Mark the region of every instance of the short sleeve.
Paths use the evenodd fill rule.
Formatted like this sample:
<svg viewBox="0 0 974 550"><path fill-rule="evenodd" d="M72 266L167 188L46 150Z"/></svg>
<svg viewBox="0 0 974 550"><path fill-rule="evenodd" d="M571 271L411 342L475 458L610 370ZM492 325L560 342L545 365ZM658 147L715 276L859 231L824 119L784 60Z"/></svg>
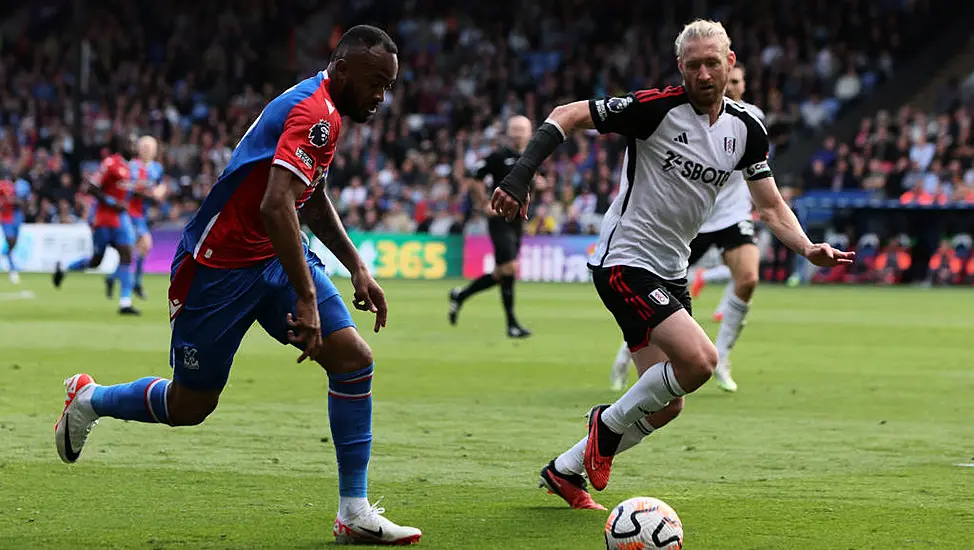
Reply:
<svg viewBox="0 0 974 550"><path fill-rule="evenodd" d="M104 184L107 178L111 177L116 168L116 161L113 157L109 157L103 160L95 177L91 178L91 183L97 187L102 187Z"/></svg>
<svg viewBox="0 0 974 550"><path fill-rule="evenodd" d="M746 113L743 117L747 131L746 143L743 155L735 169L741 171L746 180L751 181L770 177L772 172L768 163L769 149L769 140L764 126L754 117L750 113Z"/></svg>
<svg viewBox="0 0 974 550"><path fill-rule="evenodd" d="M614 133L638 139L646 139L654 133L669 111L677 104L685 102L685 94L682 87L669 87L661 91L657 89L633 92L623 96L612 97L590 100L589 104L590 114L596 130L603 134Z"/></svg>
<svg viewBox="0 0 974 550"><path fill-rule="evenodd" d="M287 169L296 175L309 187L318 182L320 176L324 175L333 158L338 135L338 122L329 116L315 116L306 103L298 103L288 114L276 148L273 164Z"/></svg>

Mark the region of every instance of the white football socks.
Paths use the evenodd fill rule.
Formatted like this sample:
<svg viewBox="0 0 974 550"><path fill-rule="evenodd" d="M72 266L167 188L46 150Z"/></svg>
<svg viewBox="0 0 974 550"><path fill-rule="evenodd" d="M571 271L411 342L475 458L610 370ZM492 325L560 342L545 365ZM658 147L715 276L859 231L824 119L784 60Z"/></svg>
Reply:
<svg viewBox="0 0 974 550"><path fill-rule="evenodd" d="M616 452L618 454L628 450L638 445L641 441L655 430L649 423L644 416L628 427L623 434Z"/></svg>
<svg viewBox="0 0 974 550"><path fill-rule="evenodd" d="M349 519L358 517L368 511L371 507L367 498L361 497L348 497L340 496L339 503L339 517L345 519Z"/></svg>
<svg viewBox="0 0 974 550"><path fill-rule="evenodd" d="M704 282L709 284L711 283L727 281L731 278L731 272L728 266L722 264L705 270L702 274L702 278Z"/></svg>
<svg viewBox="0 0 974 550"><path fill-rule="evenodd" d="M732 293L727 300L727 304L723 311L724 316L720 326L716 342L716 346L720 360L726 360L731 350L735 344L740 334L744 324L746 316L749 310L749 304L745 302Z"/></svg>
<svg viewBox="0 0 974 550"><path fill-rule="evenodd" d="M556 458L555 463L555 469L562 474L569 474L582 475L585 473L584 462L584 452L586 445L587 437L583 437L580 441Z"/></svg>
<svg viewBox="0 0 974 550"><path fill-rule="evenodd" d="M562 474L584 475L585 471L584 464L584 453L588 437L584 437L572 447L555 459L555 469ZM633 448L654 431L645 418L641 418L627 428L623 434L616 455Z"/></svg>
<svg viewBox="0 0 974 550"><path fill-rule="evenodd" d="M715 310L715 313L719 313L723 314L726 309L728 300L730 296L734 295L735 286L735 282L731 279L727 284L725 288L720 301L718 305Z"/></svg>
<svg viewBox="0 0 974 550"><path fill-rule="evenodd" d="M686 391L681 388L674 374L671 362L667 361L652 366L641 376L631 388L612 405L603 411L601 415L602 420L609 429L618 434L624 434L626 429L643 416L662 409L671 401L677 397L685 395Z"/></svg>
<svg viewBox="0 0 974 550"><path fill-rule="evenodd" d="M621 372L627 370L632 357L631 353L627 344L624 340L617 353L617 356L613 364L613 371Z"/></svg>

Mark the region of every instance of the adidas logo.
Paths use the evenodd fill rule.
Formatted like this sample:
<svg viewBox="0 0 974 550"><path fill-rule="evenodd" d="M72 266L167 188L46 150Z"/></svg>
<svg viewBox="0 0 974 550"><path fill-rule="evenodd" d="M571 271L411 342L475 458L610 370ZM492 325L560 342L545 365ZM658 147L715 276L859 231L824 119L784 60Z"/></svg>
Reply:
<svg viewBox="0 0 974 550"><path fill-rule="evenodd" d="M673 138L673 141L685 144L688 144L688 137L686 132L684 131L677 136Z"/></svg>

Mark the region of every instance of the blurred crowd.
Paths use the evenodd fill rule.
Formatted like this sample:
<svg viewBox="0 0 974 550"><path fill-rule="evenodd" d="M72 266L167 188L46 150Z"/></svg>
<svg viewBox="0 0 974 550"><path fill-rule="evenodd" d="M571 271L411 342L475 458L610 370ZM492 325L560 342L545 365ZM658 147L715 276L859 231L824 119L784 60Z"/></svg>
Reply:
<svg viewBox="0 0 974 550"><path fill-rule="evenodd" d="M972 113L974 109L974 72L967 81L953 80L939 90L933 112L916 111L907 104L894 113L883 111L861 121L858 131L850 140L838 140L833 136L826 136L821 147L812 157L803 179L804 189L835 190L867 189L886 199L898 199L902 203L932 204L965 203L974 204L974 135L972 131Z"/></svg>
<svg viewBox="0 0 974 550"><path fill-rule="evenodd" d="M750 85L744 99L764 109L773 146L779 152L804 135L822 133L839 113L893 75L899 61L947 16L947 0L721 0L653 3L610 0L595 2L552 0L461 3L443 0L344 0L324 3L307 0L229 0L209 2L108 0L86 6L83 55L89 70L78 78L70 71L74 57L70 3L38 0L5 18L0 30L0 172L28 190L26 221L44 223L84 221L92 202L77 192L80 177L94 172L112 132L148 134L158 138L169 199L154 213L158 224L182 225L192 215L230 158L233 146L268 100L298 79L322 69L343 28L364 20L384 26L400 45L400 79L371 124L346 126L329 178L329 190L349 229L458 233L483 220L469 199L470 168L501 143L505 118L521 112L538 123L557 103L679 83L672 42L684 22L699 14L724 21ZM862 133L847 145L830 138L806 178L806 186L863 185L886 189L939 189L970 161L969 111L957 108L929 118L906 110L863 122ZM620 138L590 134L574 135L541 170L550 186L535 202L535 215L527 230L533 233L593 233L616 191L624 146ZM76 114L82 118L80 143L71 134ZM83 94L80 112L75 114L71 99L77 89Z"/></svg>

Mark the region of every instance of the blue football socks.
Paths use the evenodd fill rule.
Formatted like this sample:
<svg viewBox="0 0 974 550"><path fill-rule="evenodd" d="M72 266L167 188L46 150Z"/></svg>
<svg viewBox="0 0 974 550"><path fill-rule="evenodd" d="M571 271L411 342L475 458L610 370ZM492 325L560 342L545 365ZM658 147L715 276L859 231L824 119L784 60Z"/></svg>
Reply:
<svg viewBox="0 0 974 550"><path fill-rule="evenodd" d="M82 258L73 262L68 266L67 271L82 271L88 268L90 264L91 258Z"/></svg>
<svg viewBox="0 0 974 550"><path fill-rule="evenodd" d="M92 393L91 404L98 416L105 416L125 420L131 420L140 422L169 424L167 397L167 391L170 384L170 380L154 377L145 377L132 382L109 386L97 386Z"/></svg>
<svg viewBox="0 0 974 550"><path fill-rule="evenodd" d="M143 278L143 273L144 263L145 257L141 254L136 257L134 280L134 286L141 287Z"/></svg>
<svg viewBox="0 0 974 550"><path fill-rule="evenodd" d="M329 374L329 392L328 403L330 427L337 455L340 497L367 498L367 480L372 438L371 426L372 420L371 382L374 365L355 372L342 374Z"/></svg>
<svg viewBox="0 0 974 550"><path fill-rule="evenodd" d="M124 264L120 263L115 273L115 277L119 280L121 288L120 291L120 301L130 304L133 292L133 275L131 267L131 264Z"/></svg>

